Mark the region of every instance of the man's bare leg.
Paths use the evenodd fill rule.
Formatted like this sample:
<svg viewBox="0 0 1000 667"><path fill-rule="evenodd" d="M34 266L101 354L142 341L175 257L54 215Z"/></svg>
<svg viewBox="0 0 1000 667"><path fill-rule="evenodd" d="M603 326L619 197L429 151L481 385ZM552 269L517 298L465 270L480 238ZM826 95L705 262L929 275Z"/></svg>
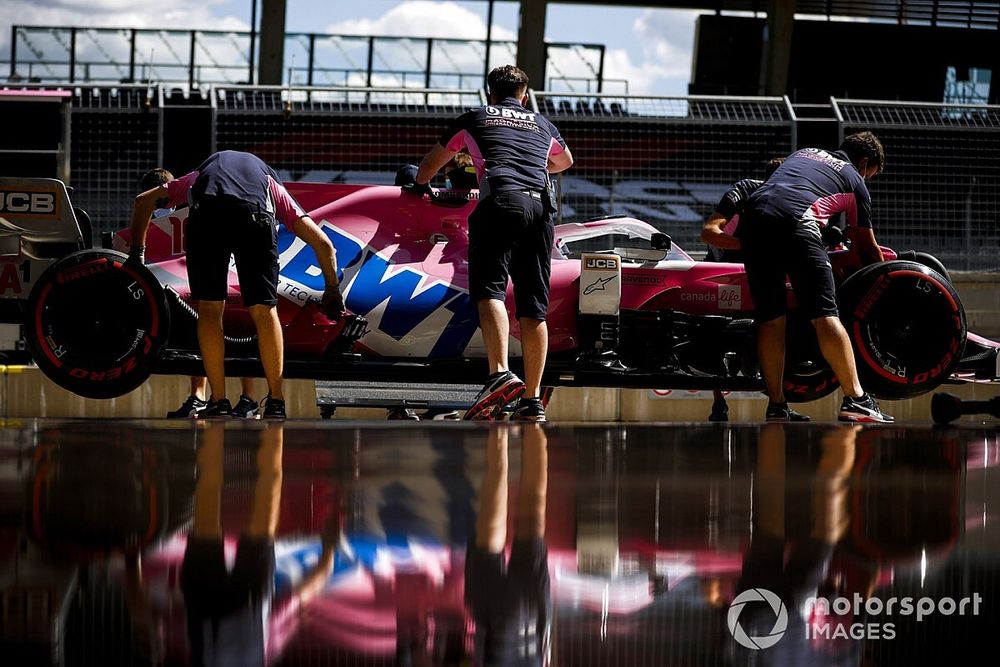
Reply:
<svg viewBox="0 0 1000 667"><path fill-rule="evenodd" d="M252 306L248 309L257 331L260 354L268 387L268 393L273 399L283 400L283 339L280 322L277 315L276 306L259 304Z"/></svg>
<svg viewBox="0 0 1000 667"><path fill-rule="evenodd" d="M207 378L204 376L191 376L190 381L190 395L205 401L208 394L206 394L207 388Z"/></svg>
<svg viewBox="0 0 1000 667"><path fill-rule="evenodd" d="M503 301L492 299L477 300L477 306L482 333L487 352L488 361L491 375L508 369L508 354L509 324L508 315Z"/></svg>
<svg viewBox="0 0 1000 667"><path fill-rule="evenodd" d="M783 379L785 360L785 327L786 317L781 317L760 323L758 329L758 357L765 383L768 397L771 403L784 403L785 399L783 391Z"/></svg>
<svg viewBox="0 0 1000 667"><path fill-rule="evenodd" d="M225 374L224 362L225 348L223 324L224 301L200 301L198 309L199 315L197 330L200 350L210 389L210 400L220 400L226 397Z"/></svg>
<svg viewBox="0 0 1000 667"><path fill-rule="evenodd" d="M520 318L522 352L525 370L525 391L524 396L531 398L539 397L541 380L545 367L548 341L547 326L546 321L530 318Z"/></svg>
<svg viewBox="0 0 1000 667"><path fill-rule="evenodd" d="M845 394L855 398L861 397L864 393L860 383L854 354L849 337L839 318L835 316L816 318L811 322L815 327L820 349L824 357L834 372Z"/></svg>

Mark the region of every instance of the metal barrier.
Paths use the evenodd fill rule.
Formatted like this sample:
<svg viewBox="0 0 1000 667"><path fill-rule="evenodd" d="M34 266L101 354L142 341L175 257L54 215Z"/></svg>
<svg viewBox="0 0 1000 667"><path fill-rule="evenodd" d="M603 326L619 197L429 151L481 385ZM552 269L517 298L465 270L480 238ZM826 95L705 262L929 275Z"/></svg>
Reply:
<svg viewBox="0 0 1000 667"><path fill-rule="evenodd" d="M535 91L531 96L533 107L553 120L573 152L577 164L560 179L563 221L625 213L646 221L669 234L681 247L698 252L704 247L699 238L702 225L731 184L742 178L762 175L765 162L775 155L787 155L793 148L791 108L785 98L673 97L602 95L575 95Z"/></svg>
<svg viewBox="0 0 1000 667"><path fill-rule="evenodd" d="M196 160L212 150L233 149L256 152L289 180L390 184L399 166L417 162L456 115L487 100L481 90L395 88L215 86L198 95L185 88L132 85L95 86L72 86L70 176L75 201L93 216L95 232L116 229L125 223L139 175L166 159L177 170L177 146L190 145L185 157ZM699 229L726 189L738 179L761 174L765 160L794 150L798 120L786 98L664 97L532 91L530 106L553 119L575 154L577 164L559 179L562 222L623 213L651 222L688 250L700 251ZM873 130L887 146L887 170L870 182L878 239L894 248L932 251L952 269L1000 270L1000 111L991 106L835 100L830 103L842 135L864 129ZM164 114L181 107L205 109L184 117L197 127L164 121ZM205 138L193 146L192 135Z"/></svg>
<svg viewBox="0 0 1000 667"><path fill-rule="evenodd" d="M856 100L833 100L841 125L841 136L863 130L873 131L885 145L887 166L884 172L870 182L877 238L893 248L925 250L937 255L949 268L971 270L1000 269L1000 160L1000 106L935 104Z"/></svg>
<svg viewBox="0 0 1000 667"><path fill-rule="evenodd" d="M217 150L230 149L254 152L277 169L284 179L331 182L392 184L396 170L405 164L418 162L438 138L450 120L467 109L485 103L483 91L333 88L324 89L248 88L214 89L211 97L215 112L215 146Z"/></svg>

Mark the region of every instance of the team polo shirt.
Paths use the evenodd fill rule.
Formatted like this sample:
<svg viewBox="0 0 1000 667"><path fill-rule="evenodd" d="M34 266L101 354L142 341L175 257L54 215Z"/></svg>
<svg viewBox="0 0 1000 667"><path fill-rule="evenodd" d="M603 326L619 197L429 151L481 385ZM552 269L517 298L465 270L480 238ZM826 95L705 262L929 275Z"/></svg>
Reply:
<svg viewBox="0 0 1000 667"><path fill-rule="evenodd" d="M833 215L842 212L846 213L848 225L872 229L871 198L865 182L843 151L828 152L820 149L809 148L800 150L791 155L763 185L750 195L747 208L766 218L774 218L802 223L814 223L821 227L826 226Z"/></svg>
<svg viewBox="0 0 1000 667"><path fill-rule="evenodd" d="M547 163L550 155L558 155L566 150L566 144L554 125L542 115L524 108L517 99L510 97L498 103L472 109L455 119L439 139L440 145L451 151L458 151L466 146L476 169L481 195L506 191L540 190L548 185Z"/></svg>
<svg viewBox="0 0 1000 667"><path fill-rule="evenodd" d="M292 231L297 220L306 214L281 183L276 172L259 158L249 153L234 151L222 151L212 155L194 171L165 184L172 207L202 196L227 196L246 202L270 213Z"/></svg>

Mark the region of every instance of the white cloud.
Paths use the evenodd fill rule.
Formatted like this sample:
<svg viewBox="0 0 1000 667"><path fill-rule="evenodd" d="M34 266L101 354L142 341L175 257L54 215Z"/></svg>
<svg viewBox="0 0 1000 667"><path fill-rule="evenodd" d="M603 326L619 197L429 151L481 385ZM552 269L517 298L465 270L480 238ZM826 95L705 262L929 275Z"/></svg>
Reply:
<svg viewBox="0 0 1000 667"><path fill-rule="evenodd" d="M394 6L380 17L373 19L351 19L328 25L325 32L337 34L378 35L468 39L485 39L486 27L485 16L453 2L438 2L430 0L409 0ZM494 40L516 40L516 33L494 24L492 36Z"/></svg>
<svg viewBox="0 0 1000 667"><path fill-rule="evenodd" d="M635 59L626 49L615 48L607 50L604 75L609 79L624 79L628 81L629 92L633 94L686 94L686 86L690 77L694 36L694 20L698 13L691 11L661 10L646 10L633 22L633 32L637 44L641 44L640 57ZM609 90L617 91L618 87L609 84Z"/></svg>
<svg viewBox="0 0 1000 667"><path fill-rule="evenodd" d="M0 59L8 59L10 46L10 26L14 25L134 28L166 28L232 30L249 30L249 24L245 19L229 16L216 15L218 0L174 0L169 4L156 0L0 0Z"/></svg>

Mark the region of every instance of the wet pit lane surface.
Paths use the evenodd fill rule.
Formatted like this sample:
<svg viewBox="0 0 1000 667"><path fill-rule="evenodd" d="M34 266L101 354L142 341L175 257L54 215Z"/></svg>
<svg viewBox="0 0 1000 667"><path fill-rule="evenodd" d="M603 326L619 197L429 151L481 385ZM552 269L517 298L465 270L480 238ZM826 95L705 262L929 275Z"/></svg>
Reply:
<svg viewBox="0 0 1000 667"><path fill-rule="evenodd" d="M704 425L504 426L290 422L283 424L91 421L8 421L0 432L0 659L3 665L879 665L977 664L989 659L1000 620L1000 429L863 428L829 424L745 426Z"/></svg>

